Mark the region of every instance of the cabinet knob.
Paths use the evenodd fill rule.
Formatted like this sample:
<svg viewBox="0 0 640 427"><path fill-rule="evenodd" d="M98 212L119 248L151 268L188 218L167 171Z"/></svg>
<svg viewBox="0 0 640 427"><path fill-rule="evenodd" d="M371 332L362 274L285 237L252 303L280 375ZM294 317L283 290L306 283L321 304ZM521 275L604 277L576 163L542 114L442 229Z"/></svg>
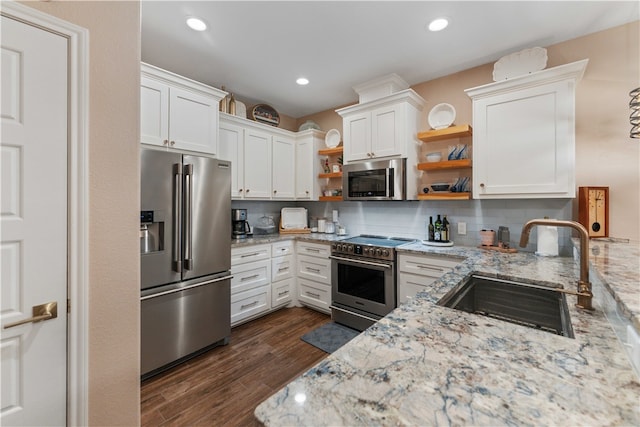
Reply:
<svg viewBox="0 0 640 427"><path fill-rule="evenodd" d="M309 190L305 190L305 193L308 194L309 194Z"/></svg>
<svg viewBox="0 0 640 427"><path fill-rule="evenodd" d="M371 158L370 157L373 155L371 153L367 153L367 157Z"/></svg>
<svg viewBox="0 0 640 427"><path fill-rule="evenodd" d="M485 184L484 183L480 183L480 187L484 188L485 186Z"/></svg>
<svg viewBox="0 0 640 427"><path fill-rule="evenodd" d="M247 193L251 190L247 189L246 192Z"/></svg>
<svg viewBox="0 0 640 427"><path fill-rule="evenodd" d="M171 141L170 144L172 146L176 145L175 144L175 141Z"/></svg>
<svg viewBox="0 0 640 427"><path fill-rule="evenodd" d="M243 189L239 189L238 192L241 193L243 192Z"/></svg>
<svg viewBox="0 0 640 427"><path fill-rule="evenodd" d="M375 157L375 153L372 152L371 155L371 157Z"/></svg>
<svg viewBox="0 0 640 427"><path fill-rule="evenodd" d="M277 190L273 190L273 193L276 194L277 192Z"/></svg>
<svg viewBox="0 0 640 427"><path fill-rule="evenodd" d="M165 139L163 142L163 145L168 145L169 143L169 141Z"/></svg>

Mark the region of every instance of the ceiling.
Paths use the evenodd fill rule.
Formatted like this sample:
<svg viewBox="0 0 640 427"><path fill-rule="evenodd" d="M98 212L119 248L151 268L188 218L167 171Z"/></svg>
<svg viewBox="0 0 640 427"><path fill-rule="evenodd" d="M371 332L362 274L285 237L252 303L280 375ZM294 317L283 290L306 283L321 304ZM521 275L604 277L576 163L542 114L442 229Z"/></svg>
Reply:
<svg viewBox="0 0 640 427"><path fill-rule="evenodd" d="M269 104L282 114L296 118L356 102L358 98L352 87L394 72L412 85L476 66L497 61L501 56L530 47L550 45L640 19L639 1L536 1L532 2L438 1L156 1L143 0L142 5L142 60L146 62L219 88L223 86L244 102ZM450 26L436 33L424 29L431 20L442 15L450 19ZM207 22L208 30L196 33L185 25L186 16L196 16ZM305 86L298 86L294 80L303 75L311 82Z"/></svg>

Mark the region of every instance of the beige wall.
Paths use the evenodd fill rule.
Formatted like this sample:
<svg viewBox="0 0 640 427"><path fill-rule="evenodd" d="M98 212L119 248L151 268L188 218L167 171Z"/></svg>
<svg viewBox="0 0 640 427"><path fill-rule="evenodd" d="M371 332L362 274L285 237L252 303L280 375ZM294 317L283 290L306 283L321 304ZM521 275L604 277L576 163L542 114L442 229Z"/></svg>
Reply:
<svg viewBox="0 0 640 427"><path fill-rule="evenodd" d="M547 47L549 68L587 58L589 62L584 77L577 85L576 106L576 186L610 186L610 236L640 241L640 140L629 138L629 92L640 85L640 22L636 22ZM457 114L456 124L472 123L471 102L463 90L492 82L493 63L491 63L413 86L414 90L427 100L427 104L421 117L420 129L428 130L427 115L431 108L439 103L446 102L455 106ZM297 119L298 126L308 119L316 121L324 131L333 128L342 129L341 119L333 109ZM578 216L576 198L574 210L574 219Z"/></svg>
<svg viewBox="0 0 640 427"><path fill-rule="evenodd" d="M89 419L90 425L131 426L139 424L139 256L139 243L137 234L139 209L139 86L140 54L140 3L136 1L115 2L25 2L24 4L88 29L90 43L89 194L90 201L89 308Z"/></svg>

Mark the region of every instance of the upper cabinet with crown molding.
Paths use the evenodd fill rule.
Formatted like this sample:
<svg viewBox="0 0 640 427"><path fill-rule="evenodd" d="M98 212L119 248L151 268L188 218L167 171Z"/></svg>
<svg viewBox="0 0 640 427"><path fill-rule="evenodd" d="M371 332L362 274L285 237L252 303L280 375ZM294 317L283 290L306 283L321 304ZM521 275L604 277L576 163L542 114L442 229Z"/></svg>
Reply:
<svg viewBox="0 0 640 427"><path fill-rule="evenodd" d="M575 198L575 89L585 70L588 60L584 60L465 90L467 94L473 101L473 137L474 157L472 189L474 199L541 198Z"/></svg>
<svg viewBox="0 0 640 427"><path fill-rule="evenodd" d="M414 158L420 143L416 138L419 115L425 104L425 100L410 88L381 98L343 108L335 111L343 118L343 129L344 163L365 160L369 160L394 157Z"/></svg>
<svg viewBox="0 0 640 427"><path fill-rule="evenodd" d="M141 113L140 119L141 143L216 155L218 148L218 121L219 101L227 94L225 92L150 65L141 63L141 91L140 95Z"/></svg>

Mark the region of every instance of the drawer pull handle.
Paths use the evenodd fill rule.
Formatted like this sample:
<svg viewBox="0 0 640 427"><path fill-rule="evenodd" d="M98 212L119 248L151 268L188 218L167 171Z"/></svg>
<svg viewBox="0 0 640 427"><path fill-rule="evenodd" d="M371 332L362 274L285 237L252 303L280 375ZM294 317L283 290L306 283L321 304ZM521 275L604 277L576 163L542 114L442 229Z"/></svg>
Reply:
<svg viewBox="0 0 640 427"><path fill-rule="evenodd" d="M259 274L254 274L254 275L243 277L242 276L241 281L245 281L254 279L259 277Z"/></svg>
<svg viewBox="0 0 640 427"><path fill-rule="evenodd" d="M260 255L260 252L256 252L252 253L246 254L241 255L241 258L244 258L256 256Z"/></svg>
<svg viewBox="0 0 640 427"><path fill-rule="evenodd" d="M441 268L433 267L425 265L417 264L417 267L421 269L426 269L440 272L444 272L445 270Z"/></svg>
<svg viewBox="0 0 640 427"><path fill-rule="evenodd" d="M308 291L304 292L309 296L314 297L312 298L320 299L320 294L313 293Z"/></svg>
<svg viewBox="0 0 640 427"><path fill-rule="evenodd" d="M259 303L258 302L257 300L253 302L245 305L241 305L241 310L255 306Z"/></svg>
<svg viewBox="0 0 640 427"><path fill-rule="evenodd" d="M313 268L307 267L306 269L309 271L319 274L320 273L320 269Z"/></svg>
<svg viewBox="0 0 640 427"><path fill-rule="evenodd" d="M285 291L278 293L278 297L281 297L289 294L289 291Z"/></svg>
<svg viewBox="0 0 640 427"><path fill-rule="evenodd" d="M288 271L289 269L289 267L280 267L278 270L278 272Z"/></svg>
<svg viewBox="0 0 640 427"><path fill-rule="evenodd" d="M320 249L310 248L306 248L304 249L308 252L320 253Z"/></svg>

